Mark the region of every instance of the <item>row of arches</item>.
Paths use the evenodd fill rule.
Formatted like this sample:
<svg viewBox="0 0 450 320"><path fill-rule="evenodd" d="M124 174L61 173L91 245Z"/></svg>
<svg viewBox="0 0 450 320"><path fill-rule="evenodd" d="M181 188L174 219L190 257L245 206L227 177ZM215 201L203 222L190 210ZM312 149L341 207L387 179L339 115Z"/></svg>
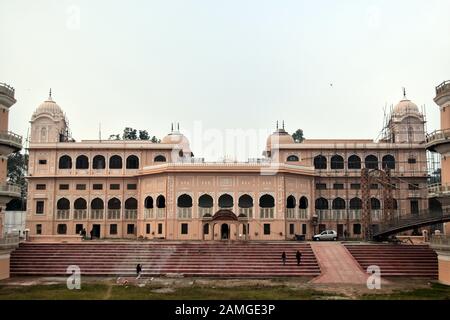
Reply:
<svg viewBox="0 0 450 320"><path fill-rule="evenodd" d="M339 210L346 209L347 205L345 200L339 197L332 200L331 205L331 209L335 210ZM326 210L330 209L329 203L330 202L326 199L322 197L315 200L315 209L320 210ZM354 210L362 210L362 200L356 197L349 200L349 209ZM371 198L370 201L372 210L381 210L381 201L376 198ZM397 208L397 200L393 198L393 209L396 210Z"/></svg>
<svg viewBox="0 0 450 320"><path fill-rule="evenodd" d="M220 208L232 208L234 205L234 200L232 196L228 194L222 194L218 199L218 204ZM177 206L181 208L189 208L193 206L193 200L191 196L187 194L181 194L177 199ZM273 196L266 194L259 197L259 206L262 208L271 208L275 207L275 200ZM214 200L213 197L207 194L204 194L198 198L198 203L199 207L204 208L212 208L214 204ZM253 199L250 195L246 194L240 196L238 200L238 206L241 208L251 208L254 206Z"/></svg>
<svg viewBox="0 0 450 320"><path fill-rule="evenodd" d="M117 198L114 197L107 201L107 209L116 210L121 209L122 205L121 201ZM103 199L95 198L90 202L90 208L94 210L101 210L105 209L105 207ZM74 210L87 210L87 201L83 198L77 198L74 202ZM126 210L136 210L138 207L138 201L134 198L128 198L125 202L124 206ZM57 210L70 210L70 201L66 198L62 198L57 201Z"/></svg>
<svg viewBox="0 0 450 320"><path fill-rule="evenodd" d="M333 155L330 160L330 168L335 170L344 169L345 165L345 162L343 157L339 155ZM356 155L351 155L347 160L347 169L362 169L362 161L360 157ZM364 160L365 168L370 169L379 169L379 161L377 156L373 155L367 155ZM395 165L396 161L394 156L390 155L385 155L382 159L382 169L395 169ZM328 168L327 159L324 155L319 155L314 158L314 165L315 169L319 169L323 170Z"/></svg>
<svg viewBox="0 0 450 320"><path fill-rule="evenodd" d="M95 155L92 160L92 169L106 169L106 158L102 155ZM121 156L117 155L114 155L109 158L109 169L123 169L123 161ZM89 169L89 158L85 155L79 155L75 160L75 165L76 169ZM126 169L139 169L139 158L135 155L129 155L125 161ZM59 163L58 165L59 169L72 169L72 159L69 155L64 155L59 158ZM166 158L162 155L159 155L154 158L154 162L167 162Z"/></svg>

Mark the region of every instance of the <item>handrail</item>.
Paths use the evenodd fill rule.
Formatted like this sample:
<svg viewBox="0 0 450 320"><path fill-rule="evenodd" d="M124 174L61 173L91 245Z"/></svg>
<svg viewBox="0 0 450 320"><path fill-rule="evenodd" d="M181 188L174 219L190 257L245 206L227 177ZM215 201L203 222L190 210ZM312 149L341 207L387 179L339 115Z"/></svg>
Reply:
<svg viewBox="0 0 450 320"><path fill-rule="evenodd" d="M450 246L450 237L443 235L432 235L432 236L430 240L430 244L433 245L439 245Z"/></svg>
<svg viewBox="0 0 450 320"><path fill-rule="evenodd" d="M0 238L0 249L5 248L10 248L18 245L20 241L20 238L18 234L7 234L2 238Z"/></svg>
<svg viewBox="0 0 450 320"><path fill-rule="evenodd" d="M21 145L22 143L22 136L19 135L11 131L0 131L0 139L3 140L10 140Z"/></svg>
<svg viewBox="0 0 450 320"><path fill-rule="evenodd" d="M445 81L436 87L436 94L438 95L447 90L449 90L450 92L450 80L446 80L448 81Z"/></svg>
<svg viewBox="0 0 450 320"><path fill-rule="evenodd" d="M15 89L11 86L5 83L0 83L0 92L2 91L6 91L6 93L12 95L10 96L14 97Z"/></svg>
<svg viewBox="0 0 450 320"><path fill-rule="evenodd" d="M4 184L0 184L0 192L4 192L15 193L20 194L21 192L21 187L18 185L6 183Z"/></svg>

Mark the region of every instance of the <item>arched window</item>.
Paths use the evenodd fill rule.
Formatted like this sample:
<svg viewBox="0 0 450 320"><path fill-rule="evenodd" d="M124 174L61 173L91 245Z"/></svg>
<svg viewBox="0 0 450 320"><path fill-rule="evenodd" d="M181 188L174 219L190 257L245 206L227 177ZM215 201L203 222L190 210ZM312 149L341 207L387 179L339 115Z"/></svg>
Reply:
<svg viewBox="0 0 450 320"><path fill-rule="evenodd" d="M362 208L362 200L359 198L352 198L350 201L350 209L353 210L361 210Z"/></svg>
<svg viewBox="0 0 450 320"><path fill-rule="evenodd" d="M177 206L183 208L188 208L192 207L192 200L191 196L187 195L188 194L183 194L179 196L177 200Z"/></svg>
<svg viewBox="0 0 450 320"><path fill-rule="evenodd" d="M392 199L392 203L393 207L391 207L395 210L399 209L398 208L398 203L396 199Z"/></svg>
<svg viewBox="0 0 450 320"><path fill-rule="evenodd" d="M198 201L199 203L199 207L204 208L209 208L213 207L213 199L210 195L206 194L203 194L205 195L200 196Z"/></svg>
<svg viewBox="0 0 450 320"><path fill-rule="evenodd" d="M275 201L273 197L273 196L266 194L262 196L261 196L259 200L259 206L262 208L271 208L275 207Z"/></svg>
<svg viewBox="0 0 450 320"><path fill-rule="evenodd" d="M71 169L72 167L72 160L70 156L66 155L59 157L59 169Z"/></svg>
<svg viewBox="0 0 450 320"><path fill-rule="evenodd" d="M339 197L337 198L335 198L332 202L332 209L339 210L345 209L346 207L345 200Z"/></svg>
<svg viewBox="0 0 450 320"><path fill-rule="evenodd" d="M371 209L374 210L379 210L381 209L381 205L380 200L379 200L376 198L371 198L370 201L371 205Z"/></svg>
<svg viewBox="0 0 450 320"><path fill-rule="evenodd" d="M154 162L165 162L167 161L165 156L161 155L159 155L154 158Z"/></svg>
<svg viewBox="0 0 450 320"><path fill-rule="evenodd" d="M288 196L286 203L286 207L290 209L296 207L296 200L294 196L290 195L291 196Z"/></svg>
<svg viewBox="0 0 450 320"><path fill-rule="evenodd" d="M91 201L91 209L96 210L103 210L104 208L104 204L103 200L99 198L96 198Z"/></svg>
<svg viewBox="0 0 450 320"><path fill-rule="evenodd" d="M359 156L355 155L351 155L348 159L348 169L361 169L361 158Z"/></svg>
<svg viewBox="0 0 450 320"><path fill-rule="evenodd" d="M108 209L112 210L116 210L121 209L121 202L120 200L116 198L113 198L108 201Z"/></svg>
<svg viewBox="0 0 450 320"><path fill-rule="evenodd" d="M43 142L47 142L47 131L45 127L44 126L41 130L41 140L39 141Z"/></svg>
<svg viewBox="0 0 450 320"><path fill-rule="evenodd" d="M105 157L101 155L96 155L93 159L93 169L105 169L106 165Z"/></svg>
<svg viewBox="0 0 450 320"><path fill-rule="evenodd" d="M328 210L329 208L328 200L322 197L317 199L316 198L315 205L315 209L320 210Z"/></svg>
<svg viewBox="0 0 450 320"><path fill-rule="evenodd" d="M126 168L129 169L139 169L139 159L138 157L134 155L130 155L126 160Z"/></svg>
<svg viewBox="0 0 450 320"><path fill-rule="evenodd" d="M232 208L234 204L233 198L231 195L227 194L224 194L220 196L218 200L219 206L221 208Z"/></svg>
<svg viewBox="0 0 450 320"><path fill-rule="evenodd" d="M136 199L134 198L128 198L125 202L125 209L132 210L136 210L138 207L138 203Z"/></svg>
<svg viewBox="0 0 450 320"><path fill-rule="evenodd" d="M327 161L326 157L322 156L323 155L319 155L314 158L314 165L315 169L327 169Z"/></svg>
<svg viewBox="0 0 450 320"><path fill-rule="evenodd" d="M159 195L156 200L156 204L157 208L164 208L166 207L165 202L165 197L163 195Z"/></svg>
<svg viewBox="0 0 450 320"><path fill-rule="evenodd" d="M84 155L81 155L76 158L76 169L88 169L89 167L89 161L88 157Z"/></svg>
<svg viewBox="0 0 450 320"><path fill-rule="evenodd" d="M331 169L344 169L344 160L342 156L338 155L333 155L331 159Z"/></svg>
<svg viewBox="0 0 450 320"><path fill-rule="evenodd" d="M145 198L144 205L146 209L152 209L154 207L153 202L153 198L150 196L149 196Z"/></svg>
<svg viewBox="0 0 450 320"><path fill-rule="evenodd" d="M79 198L75 200L74 205L74 209L79 210L86 210L87 208L87 204L86 200L82 198Z"/></svg>
<svg viewBox="0 0 450 320"><path fill-rule="evenodd" d="M62 198L57 201L57 209L60 210L69 210L70 208L70 202L69 200L65 198Z"/></svg>
<svg viewBox="0 0 450 320"><path fill-rule="evenodd" d="M378 169L378 158L376 156L372 155L367 155L365 159L365 167L368 169Z"/></svg>
<svg viewBox="0 0 450 320"><path fill-rule="evenodd" d="M290 162L297 162L299 161L299 157L295 155L291 155L287 157L287 161Z"/></svg>
<svg viewBox="0 0 450 320"><path fill-rule="evenodd" d="M395 158L391 155L384 155L382 159L382 168L385 169L390 169L394 170L395 168Z"/></svg>
<svg viewBox="0 0 450 320"><path fill-rule="evenodd" d="M253 206L253 201L252 197L246 194L240 196L238 202L238 206L241 208L252 208Z"/></svg>
<svg viewBox="0 0 450 320"><path fill-rule="evenodd" d="M414 134L413 129L414 128L410 127L408 129L408 142L413 142L414 140Z"/></svg>
<svg viewBox="0 0 450 320"><path fill-rule="evenodd" d="M307 209L308 207L308 199L304 196L303 195L300 199L299 204L299 208L302 209Z"/></svg>
<svg viewBox="0 0 450 320"><path fill-rule="evenodd" d="M109 162L109 169L122 169L122 159L121 157L117 155L114 155L110 157Z"/></svg>

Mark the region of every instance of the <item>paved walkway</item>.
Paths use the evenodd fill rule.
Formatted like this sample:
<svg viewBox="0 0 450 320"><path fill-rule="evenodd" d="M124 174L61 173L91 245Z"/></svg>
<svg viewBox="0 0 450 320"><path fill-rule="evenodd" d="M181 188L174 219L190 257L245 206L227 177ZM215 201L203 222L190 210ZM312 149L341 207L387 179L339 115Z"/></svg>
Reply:
<svg viewBox="0 0 450 320"><path fill-rule="evenodd" d="M365 284L369 275L365 273L353 257L341 243L337 242L313 242L311 246L321 269L322 274L310 281L314 283L346 283L367 285Z"/></svg>

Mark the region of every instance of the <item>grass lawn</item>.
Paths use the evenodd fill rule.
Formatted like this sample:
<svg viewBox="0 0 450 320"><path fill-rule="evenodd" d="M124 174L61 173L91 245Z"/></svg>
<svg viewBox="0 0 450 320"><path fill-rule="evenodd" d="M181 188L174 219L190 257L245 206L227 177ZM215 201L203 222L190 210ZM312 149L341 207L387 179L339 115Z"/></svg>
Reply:
<svg viewBox="0 0 450 320"><path fill-rule="evenodd" d="M307 288L292 288L284 285L276 286L251 286L223 287L217 288L197 285L169 289L160 287L139 287L131 285L127 287L111 283L87 283L82 286L81 290L68 290L64 284L21 286L0 285L0 300L30 299L35 300L101 300L105 299L136 300L223 300L235 299L240 300L257 300L261 299L276 300L301 300L336 299L349 299L345 294L335 294ZM450 300L450 287L438 284L433 284L428 288L408 290L397 290L387 293L360 294L356 299L373 300L423 300L427 299L438 300Z"/></svg>
<svg viewBox="0 0 450 320"><path fill-rule="evenodd" d="M116 299L125 300L129 299L134 300L163 300L167 299L178 300L199 300L210 299L214 300L247 299L252 299L289 300L296 299L300 300L323 299L333 295L310 289L292 289L284 286L270 287L244 287L222 288L209 288L197 286L176 288L171 292L162 293L153 291L159 288L130 286L126 287L120 285L110 284L86 284L82 286L81 290L68 290L65 285L61 284L56 285L39 285L22 287L12 286L0 286L0 300L15 299L59 300L80 299L89 300Z"/></svg>
<svg viewBox="0 0 450 320"><path fill-rule="evenodd" d="M436 283L433 283L430 288L423 288L405 291L395 290L389 294L370 294L362 295L360 299L373 300L381 300L379 299L388 300L450 300L450 286L447 286Z"/></svg>

